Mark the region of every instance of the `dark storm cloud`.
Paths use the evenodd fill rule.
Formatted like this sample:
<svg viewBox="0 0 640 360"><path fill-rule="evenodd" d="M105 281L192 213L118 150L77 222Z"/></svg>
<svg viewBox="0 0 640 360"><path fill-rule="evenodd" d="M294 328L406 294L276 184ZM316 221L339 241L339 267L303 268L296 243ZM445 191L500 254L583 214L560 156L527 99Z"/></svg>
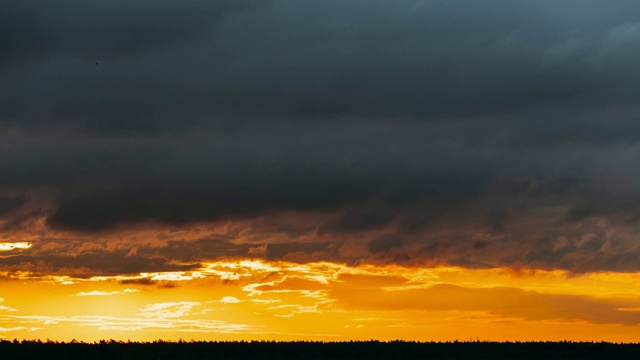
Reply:
<svg viewBox="0 0 640 360"><path fill-rule="evenodd" d="M491 227L493 231L498 232L503 232L505 225L508 220L508 213L506 209L499 207L497 208L493 208L488 211L486 215L485 222Z"/></svg>
<svg viewBox="0 0 640 360"><path fill-rule="evenodd" d="M340 233L342 232L347 233L357 232L374 228L392 222L397 216L396 211L390 207L386 207L380 204L364 204L357 208L349 210L333 222L324 225L319 231L321 233L329 232Z"/></svg>
<svg viewBox="0 0 640 360"><path fill-rule="evenodd" d="M154 1L19 1L0 5L0 195L2 231L66 231L95 234L136 225L186 226L198 222L243 221L254 233L251 246L264 245L267 258L326 259L447 263L468 266L503 266L560 267L577 271L593 269L637 269L624 253L638 256L633 240L640 202L639 118L640 6L637 1L400 1ZM189 241L157 251L154 256L191 261L210 255L246 256L252 248L234 235L222 242ZM271 221L268 217L288 211L303 215ZM594 234L603 240L588 246L581 239ZM295 245L301 237L311 241Z"/></svg>
<svg viewBox="0 0 640 360"><path fill-rule="evenodd" d="M278 244L269 244L267 248L266 258L272 260L279 260L283 258L291 259L292 255L302 254L307 255L312 255L316 254L318 257L314 259L315 261L322 260L328 260L336 258L337 247L335 243L280 243Z"/></svg>
<svg viewBox="0 0 640 360"><path fill-rule="evenodd" d="M463 201L477 196L486 180L491 177L491 164L482 159L477 161L436 158L427 152L438 151L436 145L422 144L429 129L422 129L410 139L403 134L409 129L383 124L356 123L344 126L339 135L333 126L327 124L320 126L290 125L285 129L263 126L237 133L205 133L159 143L152 139L134 138L108 142L99 139L74 142L74 136L51 139L44 134L33 135L24 142L25 133L7 133L5 144L8 153L0 156L7 168L11 169L0 182L7 187L32 186L36 187L55 186L61 188L57 197L57 210L49 219L55 227L85 230L101 230L120 223L135 223L150 220L180 224L195 220L213 220L229 216L253 216L265 211L281 209L308 210L330 210L369 199L393 210L408 205L429 208L431 212L440 213ZM337 228L362 227L368 224L348 225L355 220L347 218L337 223ZM378 143L389 136L407 144ZM398 156L404 157L416 170L398 162ZM399 154L389 153L389 147L394 147Z"/></svg>
<svg viewBox="0 0 640 360"><path fill-rule="evenodd" d="M261 118L319 119L353 117L431 120L474 117L541 108L560 108L572 111L586 107L635 105L638 51L631 46L637 41L640 6L629 0L606 5L601 1L587 1L576 4L547 1L513 3L505 1L389 1L191 1L180 2L131 2L119 1L49 3L35 2L6 5L3 33L7 39L5 55L12 59L3 72L3 121L14 124L52 119L100 132L165 130L172 131L197 125Z"/></svg>
<svg viewBox="0 0 640 360"><path fill-rule="evenodd" d="M214 28L217 20L231 12L241 10L258 2L238 0L230 1L225 0L213 2L194 0L178 3L167 1L152 1L144 0L133 3L120 0L98 1L89 2L73 0L53 4L47 1L35 0L36 1L4 3L1 8L2 33L4 40L2 47L2 57L5 63L23 61L34 57L61 56L76 56L93 60L132 57L143 55L182 42L191 42L208 29Z"/></svg>
<svg viewBox="0 0 640 360"><path fill-rule="evenodd" d="M402 245L402 240L396 237L387 235L383 236L373 239L369 244L369 250L374 254L380 251L384 252L388 252L391 248L400 248Z"/></svg>
<svg viewBox="0 0 640 360"><path fill-rule="evenodd" d="M21 207L23 205L28 201L28 198L24 196L15 196L1 197L0 195L0 216L10 213Z"/></svg>

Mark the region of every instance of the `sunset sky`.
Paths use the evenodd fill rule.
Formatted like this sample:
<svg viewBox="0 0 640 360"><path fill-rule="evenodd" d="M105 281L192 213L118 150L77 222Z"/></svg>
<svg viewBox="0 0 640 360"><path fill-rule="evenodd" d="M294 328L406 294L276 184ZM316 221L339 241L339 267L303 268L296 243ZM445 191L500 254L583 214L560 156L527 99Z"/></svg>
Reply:
<svg viewBox="0 0 640 360"><path fill-rule="evenodd" d="M0 338L70 340L372 340L575 340L640 342L640 2L636 0L599 1L423 0L14 0L0 2Z"/></svg>

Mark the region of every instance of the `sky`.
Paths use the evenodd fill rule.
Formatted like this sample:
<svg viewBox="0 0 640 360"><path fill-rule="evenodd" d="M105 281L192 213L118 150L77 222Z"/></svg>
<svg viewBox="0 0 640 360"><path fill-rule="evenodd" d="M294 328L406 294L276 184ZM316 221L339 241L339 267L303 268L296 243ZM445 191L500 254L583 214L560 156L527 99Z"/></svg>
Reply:
<svg viewBox="0 0 640 360"><path fill-rule="evenodd" d="M640 3L635 0L518 1L408 0L90 0L0 2L0 338L96 341L100 339L293 340L575 340L640 342L640 87Z"/></svg>

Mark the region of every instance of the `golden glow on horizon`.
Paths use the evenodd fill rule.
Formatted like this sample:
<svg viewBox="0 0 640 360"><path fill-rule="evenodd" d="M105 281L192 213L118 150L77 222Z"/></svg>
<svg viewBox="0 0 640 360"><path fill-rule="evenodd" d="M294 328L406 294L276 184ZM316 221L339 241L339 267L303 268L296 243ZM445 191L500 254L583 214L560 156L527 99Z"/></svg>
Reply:
<svg viewBox="0 0 640 360"><path fill-rule="evenodd" d="M250 339L303 340L399 339L428 341L477 338L484 340L577 340L638 341L640 318L640 273L596 273L577 276L563 271L514 271L510 269L469 269L453 267L430 268L368 265L352 267L337 263L323 262L304 264L239 260L209 262L191 271L141 273L137 275L100 276L87 278L20 272L5 272L0 294L0 337L12 338L96 341L100 339L145 340L163 339L230 340Z"/></svg>
<svg viewBox="0 0 640 360"><path fill-rule="evenodd" d="M0 251L10 251L18 249L28 249L32 247L32 244L28 242L0 242Z"/></svg>

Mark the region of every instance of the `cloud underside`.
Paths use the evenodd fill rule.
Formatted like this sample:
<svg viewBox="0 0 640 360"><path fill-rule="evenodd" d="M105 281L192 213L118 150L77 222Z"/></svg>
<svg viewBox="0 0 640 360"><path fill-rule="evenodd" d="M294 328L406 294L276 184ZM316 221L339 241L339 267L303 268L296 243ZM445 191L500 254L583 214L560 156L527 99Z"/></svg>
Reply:
<svg viewBox="0 0 640 360"><path fill-rule="evenodd" d="M640 197L638 104L640 19L640 5L633 1L583 1L579 7L552 1L515 5L504 1L321 1L238 1L130 2L116 0L98 3L36 1L0 6L0 107L0 230L6 243L32 241L33 247L1 252L0 271L32 271L92 275L192 269L211 259L253 257L274 260L391 264L562 269L574 272L640 270L640 249L637 244Z"/></svg>

